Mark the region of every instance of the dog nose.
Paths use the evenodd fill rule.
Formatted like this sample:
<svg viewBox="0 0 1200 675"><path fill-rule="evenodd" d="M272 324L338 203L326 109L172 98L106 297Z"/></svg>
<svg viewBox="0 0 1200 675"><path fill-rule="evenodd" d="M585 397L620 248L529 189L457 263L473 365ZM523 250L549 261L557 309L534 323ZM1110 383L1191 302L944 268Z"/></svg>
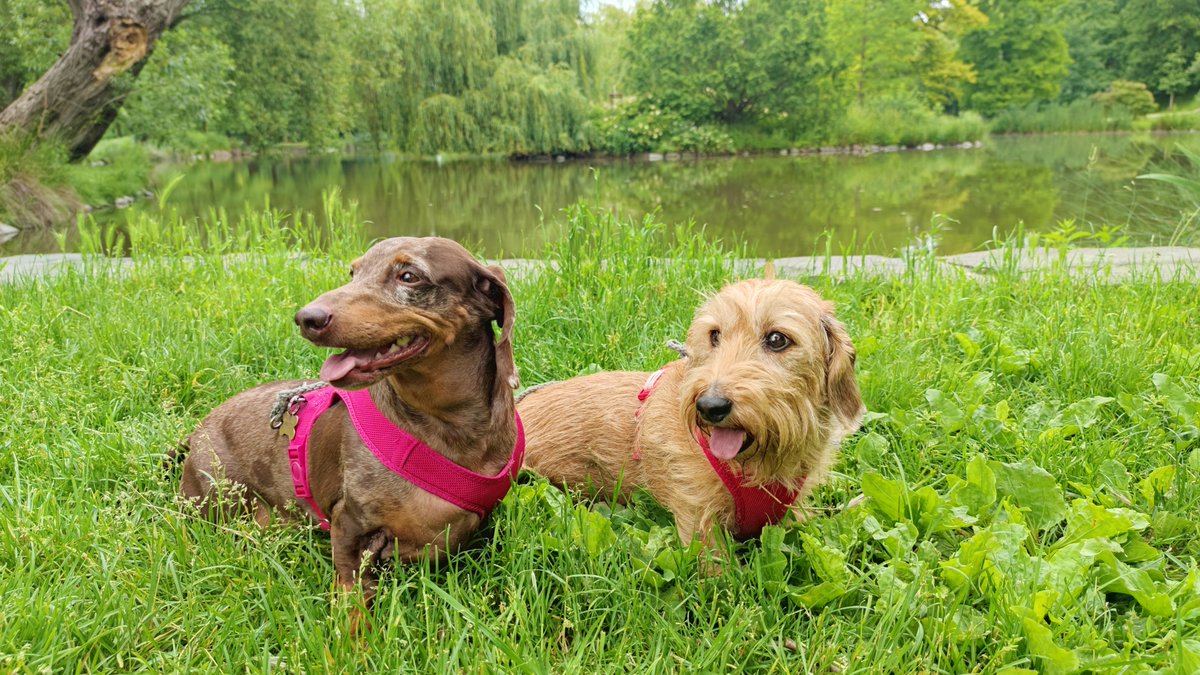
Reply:
<svg viewBox="0 0 1200 675"><path fill-rule="evenodd" d="M719 423L727 417L731 411L733 403L730 400L718 395L707 393L699 398L696 403L696 407L702 419L707 422L713 424Z"/></svg>
<svg viewBox="0 0 1200 675"><path fill-rule="evenodd" d="M306 306L297 312L295 316L295 321L304 335L309 336L319 335L327 328L332 320L332 314L320 307Z"/></svg>

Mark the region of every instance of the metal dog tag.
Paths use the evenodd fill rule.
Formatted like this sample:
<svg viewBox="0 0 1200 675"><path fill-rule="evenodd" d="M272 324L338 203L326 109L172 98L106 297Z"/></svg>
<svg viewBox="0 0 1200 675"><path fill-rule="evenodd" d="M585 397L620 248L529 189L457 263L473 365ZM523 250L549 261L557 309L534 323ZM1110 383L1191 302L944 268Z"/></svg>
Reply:
<svg viewBox="0 0 1200 675"><path fill-rule="evenodd" d="M295 438L298 421L298 417L294 414L290 412L286 412L283 417L282 424L279 430L279 435L290 440Z"/></svg>

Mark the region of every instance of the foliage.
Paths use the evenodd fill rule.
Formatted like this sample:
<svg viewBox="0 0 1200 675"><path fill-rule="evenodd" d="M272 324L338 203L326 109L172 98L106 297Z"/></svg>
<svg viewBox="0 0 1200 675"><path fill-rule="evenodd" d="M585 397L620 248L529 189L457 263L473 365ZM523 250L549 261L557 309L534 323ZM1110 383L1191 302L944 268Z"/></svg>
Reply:
<svg viewBox="0 0 1200 675"><path fill-rule="evenodd" d="M1200 51L1200 12L1192 0L1126 0L1120 10L1118 18L1123 30L1113 47L1120 60L1121 69L1119 74L1125 79L1149 83L1161 94L1180 93L1174 87L1173 76L1177 76L1178 65L1175 61L1177 55L1182 56L1184 65ZM1159 88L1165 82L1173 85L1171 90Z"/></svg>
<svg viewBox="0 0 1200 675"><path fill-rule="evenodd" d="M72 24L72 15L68 4L38 0L0 0L0 110L16 98L28 84L32 83L50 68L68 43Z"/></svg>
<svg viewBox="0 0 1200 675"><path fill-rule="evenodd" d="M1067 103L1029 104L1023 107L1001 110L991 121L991 131L999 133L1047 133L1077 131L1109 131L1130 129L1133 121L1132 114L1123 106L1107 106L1090 99L1083 99Z"/></svg>
<svg viewBox="0 0 1200 675"><path fill-rule="evenodd" d="M210 31L204 34L223 42L227 48L216 53L227 54L234 64L227 103L215 130L244 139L250 146L261 147L283 142L304 142L319 150L337 142L350 129L350 105L349 74L352 64L348 38L352 11L347 5L316 0L264 0L248 3L231 0L206 0L204 11L193 18Z"/></svg>
<svg viewBox="0 0 1200 675"><path fill-rule="evenodd" d="M906 276L807 279L836 305L858 348L857 375L870 411L864 430L847 441L833 479L813 495L811 519L768 528L757 542L727 545L731 562L714 570L698 547L681 547L665 512L642 494L623 507L592 506L526 473L472 547L440 567L404 566L383 577L371 631L355 635L347 629L351 602L335 601L327 535L297 527L259 528L247 518L216 525L198 519L175 500L177 477L163 474L162 455L220 401L256 382L315 373L324 355L300 338L289 318L294 308L346 280L346 266L364 247L358 214L326 199L330 229L317 241L292 224L308 216L267 212L215 214L198 224L140 214L107 236L126 232L134 257L127 265L89 254L80 270L0 286L0 476L2 594L23 611L0 614L0 658L10 671L212 670L214 659L248 670L305 670L757 672L1194 672L1200 655L1200 523L1200 355L1193 338L1200 326L1193 283L1143 276L1118 285L1059 269L1020 273L1021 249L1010 244L996 254L1015 263L996 269L986 283L914 260ZM618 220L601 211L578 207L567 216L568 237L545 252L558 266L510 277L519 310L515 353L527 385L605 368L651 369L674 357L662 341L682 335L701 296L736 275L729 257L746 253L715 244L694 229ZM91 231L94 251L106 238Z"/></svg>
<svg viewBox="0 0 1200 675"><path fill-rule="evenodd" d="M744 3L659 0L636 14L628 36L628 80L634 92L662 110L671 111L696 124L756 122L788 129L794 136L803 131L816 135L829 128L845 100L833 80L835 67L824 38L823 3L818 0L760 0Z"/></svg>
<svg viewBox="0 0 1200 675"><path fill-rule="evenodd" d="M922 102L907 98L873 101L865 106L853 105L847 111L833 137L834 145L890 145L913 146L928 143L953 144L981 139L987 132L987 125L977 113L967 112L958 117L935 114Z"/></svg>
<svg viewBox="0 0 1200 675"><path fill-rule="evenodd" d="M684 119L682 115L673 111L660 109L656 104L641 101L622 105L599 119L597 144L605 151L613 154L624 155L646 152L670 152L687 151L709 153L730 152L735 148L731 138L716 125L698 125Z"/></svg>
<svg viewBox="0 0 1200 675"><path fill-rule="evenodd" d="M988 22L973 29L962 38L960 54L965 61L974 65L977 74L975 83L966 86L967 105L985 115L992 115L1003 109L1054 99L1059 93L1062 81L1068 72L1069 52L1060 26L1051 20L1052 0L983 0L976 6L990 18Z"/></svg>
<svg viewBox="0 0 1200 675"><path fill-rule="evenodd" d="M88 165L71 165L67 167L69 183L85 203L96 205L109 205L120 197L136 195L147 188L151 166L147 150L130 137L106 139L99 144L88 157Z"/></svg>
<svg viewBox="0 0 1200 675"><path fill-rule="evenodd" d="M48 225L63 222L74 210L77 200L67 185L65 149L52 143L37 143L28 135L18 131L0 135L0 221L21 228Z"/></svg>
<svg viewBox="0 0 1200 675"><path fill-rule="evenodd" d="M185 22L180 26L164 34L156 45L154 56L139 75L139 82L128 102L122 107L113 134L134 132L140 138L162 147L177 149L190 147L188 132L207 133L218 124L233 93L232 76L235 64L231 50L210 27Z"/></svg>
<svg viewBox="0 0 1200 675"><path fill-rule="evenodd" d="M1121 80L1114 80L1106 90L1092 95L1092 99L1104 105L1107 110L1117 107L1123 108L1133 115L1138 116L1147 114L1156 110L1157 106L1152 95L1144 83Z"/></svg>

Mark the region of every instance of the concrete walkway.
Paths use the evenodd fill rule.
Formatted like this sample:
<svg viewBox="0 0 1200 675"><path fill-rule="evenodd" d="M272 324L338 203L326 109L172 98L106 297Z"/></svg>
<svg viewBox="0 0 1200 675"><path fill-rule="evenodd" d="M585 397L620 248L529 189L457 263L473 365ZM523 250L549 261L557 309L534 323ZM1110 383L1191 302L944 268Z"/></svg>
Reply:
<svg viewBox="0 0 1200 675"><path fill-rule="evenodd" d="M1007 267L1022 271L1045 269L1062 263L1075 272L1093 272L1101 279L1117 282L1136 274L1156 273L1159 278L1200 281L1200 248L1176 247L1145 247L1141 248L1074 248L1063 254L1056 250L1034 249L1024 250L1012 260L1005 260L1006 250L996 250L936 257L936 264L947 269L965 271L968 275L985 278ZM910 265L905 259L871 255L857 256L814 256L773 258L777 274L782 277L828 276L840 279L863 272L887 276L899 276L908 272ZM63 254L31 254L0 258L0 283L31 277L42 278L84 266L81 254ZM541 268L545 262L537 259L507 259L496 261L512 276L526 274ZM105 260L115 270L133 265L127 257ZM761 267L766 259L741 260L748 269Z"/></svg>

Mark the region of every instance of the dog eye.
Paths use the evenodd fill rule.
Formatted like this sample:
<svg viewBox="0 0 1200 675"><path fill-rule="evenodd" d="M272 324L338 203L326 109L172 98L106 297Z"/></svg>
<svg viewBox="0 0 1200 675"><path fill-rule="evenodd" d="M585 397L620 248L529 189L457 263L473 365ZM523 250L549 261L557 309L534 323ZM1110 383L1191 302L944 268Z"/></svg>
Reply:
<svg viewBox="0 0 1200 675"><path fill-rule="evenodd" d="M771 332L766 335L764 339L764 344L769 350L778 352L782 351L792 344L790 339L786 336L779 332Z"/></svg>
<svg viewBox="0 0 1200 675"><path fill-rule="evenodd" d="M720 339L720 331L715 329L710 331L709 337L710 339L710 344L714 347L718 346Z"/></svg>
<svg viewBox="0 0 1200 675"><path fill-rule="evenodd" d="M415 283L419 281L420 277L411 271L406 270L399 275L399 280L404 283Z"/></svg>

